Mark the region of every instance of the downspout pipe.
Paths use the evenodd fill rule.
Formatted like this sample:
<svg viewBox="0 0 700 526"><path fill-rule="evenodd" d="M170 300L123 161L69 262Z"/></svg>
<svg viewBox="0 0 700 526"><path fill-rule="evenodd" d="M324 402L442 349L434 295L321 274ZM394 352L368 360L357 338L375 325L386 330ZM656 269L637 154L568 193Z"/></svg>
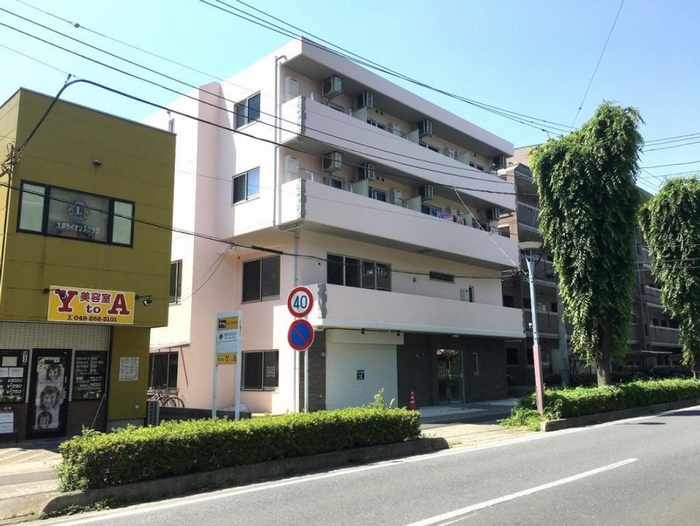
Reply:
<svg viewBox="0 0 700 526"><path fill-rule="evenodd" d="M281 129L279 113L280 88L279 83L279 74L280 60L287 60L287 55L275 56L274 91L275 89L274 104L274 133L275 141L273 167L274 174L273 187L273 217L272 224L273 228L277 228L278 216L277 210L278 206L278 155L280 139L280 129Z"/></svg>

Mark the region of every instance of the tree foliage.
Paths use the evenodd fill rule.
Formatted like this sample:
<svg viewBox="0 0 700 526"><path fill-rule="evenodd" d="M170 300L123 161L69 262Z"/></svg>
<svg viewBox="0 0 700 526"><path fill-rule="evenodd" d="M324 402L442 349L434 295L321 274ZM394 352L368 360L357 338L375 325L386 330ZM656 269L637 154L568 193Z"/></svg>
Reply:
<svg viewBox="0 0 700 526"><path fill-rule="evenodd" d="M683 363L697 375L697 371L700 366L700 180L696 175L689 178L678 178L667 180L656 195L649 200L642 212L642 226L651 259L653 275L662 283L661 301L665 309L674 317L680 318L679 335L680 341L683 346Z"/></svg>
<svg viewBox="0 0 700 526"><path fill-rule="evenodd" d="M531 151L531 163L538 191L540 211L540 228L545 244L552 252L564 306L564 316L572 325L571 345L574 352L597 366L599 385L609 383L611 357L623 355L627 347L627 336L631 320L635 278L635 262L634 239L638 226L638 213L642 198L635 184L639 152L644 141L637 128L642 121L637 110L604 103L597 110L594 116L578 130L559 139L551 140Z"/></svg>

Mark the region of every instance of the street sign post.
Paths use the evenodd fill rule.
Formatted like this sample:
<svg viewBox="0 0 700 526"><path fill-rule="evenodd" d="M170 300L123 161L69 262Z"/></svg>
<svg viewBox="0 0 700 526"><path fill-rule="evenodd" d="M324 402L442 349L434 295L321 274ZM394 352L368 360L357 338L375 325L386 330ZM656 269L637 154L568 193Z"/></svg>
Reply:
<svg viewBox="0 0 700 526"><path fill-rule="evenodd" d="M236 365L235 412L235 419L240 420L240 400L242 373L241 360L242 310L234 311L220 312L216 314L215 343L213 366L212 399L212 418L216 417L217 405L218 377L218 366L231 364Z"/></svg>
<svg viewBox="0 0 700 526"><path fill-rule="evenodd" d="M295 288L289 293L287 304L289 312L296 318L302 318L308 315L311 311L313 307L314 301L312 293L307 287L300 286Z"/></svg>
<svg viewBox="0 0 700 526"><path fill-rule="evenodd" d="M314 330L311 324L307 320L301 319L297 319L291 323L288 333L288 344L294 349L298 351L303 351L309 348L313 342L314 338Z"/></svg>

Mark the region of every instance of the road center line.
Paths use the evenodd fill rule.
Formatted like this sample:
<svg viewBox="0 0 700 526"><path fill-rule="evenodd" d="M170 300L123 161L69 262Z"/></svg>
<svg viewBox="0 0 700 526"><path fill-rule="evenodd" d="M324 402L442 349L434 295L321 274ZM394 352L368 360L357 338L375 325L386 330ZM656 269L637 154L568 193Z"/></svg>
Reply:
<svg viewBox="0 0 700 526"><path fill-rule="evenodd" d="M406 526L430 526L451 519L477 511L503 503L572 482L623 466L639 460L634 458L630 458L625 460L555 481L514 493L486 501L412 523Z"/></svg>

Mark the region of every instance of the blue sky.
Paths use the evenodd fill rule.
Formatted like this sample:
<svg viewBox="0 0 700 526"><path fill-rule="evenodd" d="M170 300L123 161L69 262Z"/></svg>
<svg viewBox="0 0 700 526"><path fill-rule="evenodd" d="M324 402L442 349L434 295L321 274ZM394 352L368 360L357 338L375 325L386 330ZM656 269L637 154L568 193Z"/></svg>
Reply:
<svg viewBox="0 0 700 526"><path fill-rule="evenodd" d="M617 0L560 1L556 0L445 0L429 3L412 0L355 0L351 2L306 0L244 0L251 5L358 54L428 84L483 103L570 126L574 119L621 3ZM0 0L0 8L198 86L218 77L225 78L288 42L289 38L222 12L199 0L125 0L121 2L86 0L43 1L39 0ZM700 132L700 106L697 95L700 84L700 2L688 0L625 0L614 31L575 125L585 122L604 99L639 109L646 123L641 129L646 141ZM0 81L0 100L4 101L21 86L54 95L63 84L68 72L167 105L176 95L90 63L0 24L0 60L4 68ZM546 141L547 134L426 89L404 84L407 88L519 146ZM80 84L65 91L69 100L138 121L154 109ZM1 23L140 75L140 70L0 10ZM700 160L700 144L646 152L640 164L647 167ZM648 169L640 174L640 185L653 191L665 175L700 170L700 162ZM95 35L92 30L205 72L196 73ZM235 0L225 0L233 7L251 12L250 8ZM17 54L16 50L49 65L44 65ZM83 28L76 28L65 21L78 22ZM677 142L654 147L677 146ZM183 92L187 88L170 84Z"/></svg>

